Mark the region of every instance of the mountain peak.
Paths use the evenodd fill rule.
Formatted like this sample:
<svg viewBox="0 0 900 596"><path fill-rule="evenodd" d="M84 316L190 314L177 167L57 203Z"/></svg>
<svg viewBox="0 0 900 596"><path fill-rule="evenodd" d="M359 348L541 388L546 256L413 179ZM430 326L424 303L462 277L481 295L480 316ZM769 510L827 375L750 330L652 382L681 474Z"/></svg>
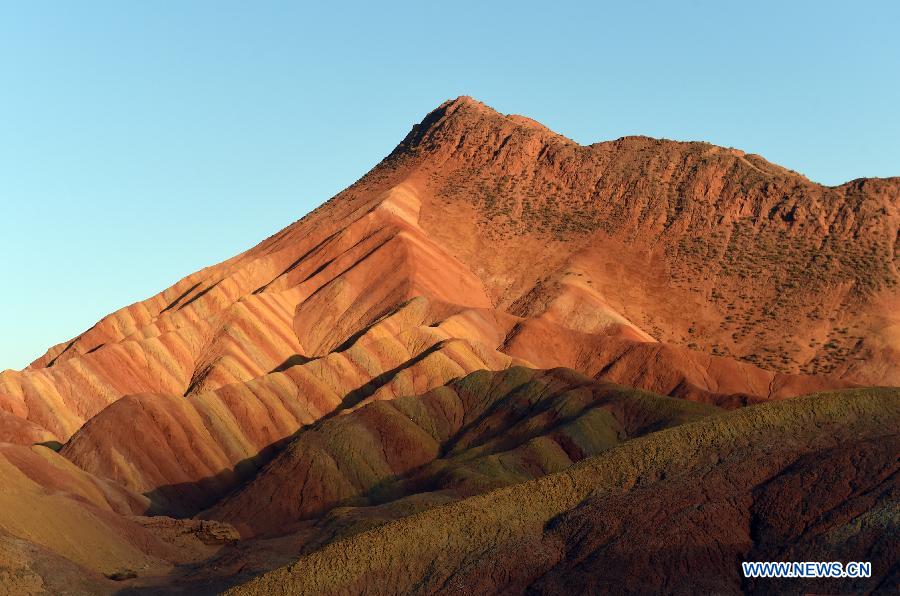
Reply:
<svg viewBox="0 0 900 596"><path fill-rule="evenodd" d="M468 95L461 95L454 99L449 99L443 102L437 109L444 109L451 112L461 108L471 108L494 111L494 110L482 102Z"/></svg>
<svg viewBox="0 0 900 596"><path fill-rule="evenodd" d="M464 95L446 101L430 112L412 129L389 157L418 152L423 149L432 152L443 148L452 149L464 144L478 144L489 137L495 139L509 136L517 130L526 131L538 131L542 134L562 139L563 138L538 122L527 117L516 115L504 115L482 102L469 96Z"/></svg>

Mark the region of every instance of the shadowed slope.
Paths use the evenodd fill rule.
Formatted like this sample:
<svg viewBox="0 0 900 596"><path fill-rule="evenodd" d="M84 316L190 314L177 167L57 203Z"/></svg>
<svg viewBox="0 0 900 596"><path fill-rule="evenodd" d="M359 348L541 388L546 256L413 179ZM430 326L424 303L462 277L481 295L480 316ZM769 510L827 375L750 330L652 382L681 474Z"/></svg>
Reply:
<svg viewBox="0 0 900 596"><path fill-rule="evenodd" d="M192 514L208 506L252 475L269 460L293 433L339 408L353 408L370 401L423 393L477 369L504 369L514 363L530 363L526 358L510 358L493 347L517 354L521 332L512 330L518 319L487 309L470 309L418 298L408 301L337 347L338 351L321 358L297 360L297 364L243 383L226 385L212 391L190 394L187 399L163 394L141 394L128 396L94 416L65 446L62 453L89 472L111 478L153 498L153 511L175 515ZM686 357L666 352L664 346L600 335L578 337L572 346L598 346L581 368L602 377L688 399L733 407L744 403L794 395L822 386L840 385L840 381L780 375L783 380L749 365L686 351ZM568 364L565 345L550 349L554 342L573 333L553 326L554 333L530 345L545 345L547 354L523 352L526 357L538 356L541 362ZM144 430L138 436L122 431L135 425ZM594 368L599 357L610 363L601 371Z"/></svg>
<svg viewBox="0 0 900 596"><path fill-rule="evenodd" d="M659 590L736 592L740 590L739 561L746 558L777 559L788 549L823 560L866 560L869 555L880 562L873 579L862 582L830 580L829 590L873 589L886 580L896 551L897 513L881 509L896 495L897 461L890 454L896 446L900 399L896 390L850 390L765 404L707 418L635 439L562 472L419 513L334 543L229 592L235 594L306 593L330 594L364 589L369 593L422 593L523 592L529 586L536 592L566 593L572 586L640 593ZM807 500L806 488L817 476L830 478L834 488L826 498L812 500L808 514L786 517L777 511L791 511ZM854 453L871 453L864 473L842 475ZM879 521L876 528L852 521L860 516ZM818 526L807 528L810 520L819 519ZM863 495L888 495L873 499Z"/></svg>
<svg viewBox="0 0 900 596"><path fill-rule="evenodd" d="M714 413L718 409L597 382L565 369L543 372L517 367L499 373L477 372L420 396L375 402L301 431L288 447L252 481L204 515L259 532L284 531L290 522L317 517L338 505L391 500L422 492L448 489L461 496L563 470L571 464L635 436Z"/></svg>

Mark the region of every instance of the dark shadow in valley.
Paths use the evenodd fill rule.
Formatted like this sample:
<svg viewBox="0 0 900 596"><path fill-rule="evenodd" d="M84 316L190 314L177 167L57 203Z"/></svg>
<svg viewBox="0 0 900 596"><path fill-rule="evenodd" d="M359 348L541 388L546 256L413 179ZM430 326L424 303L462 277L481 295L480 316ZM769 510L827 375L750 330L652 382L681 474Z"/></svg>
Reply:
<svg viewBox="0 0 900 596"><path fill-rule="evenodd" d="M206 294L217 286L221 282L217 282L202 290L178 307L178 311L188 306Z"/></svg>
<svg viewBox="0 0 900 596"><path fill-rule="evenodd" d="M197 282L180 295L169 304L161 311L160 310L160 315L174 308L185 298L196 289L199 287L201 282Z"/></svg>
<svg viewBox="0 0 900 596"><path fill-rule="evenodd" d="M372 395L379 389L387 384L399 373L417 364L432 354L440 350L446 344L448 340L444 340L434 344L414 357L404 362L398 366L374 377L370 381L356 389L347 393L339 407L331 413L323 418L322 420L332 417L342 410L353 407Z"/></svg>
<svg viewBox="0 0 900 596"><path fill-rule="evenodd" d="M315 358L311 358L298 354L294 354L286 359L280 364L270 371L270 374L283 372L295 366L304 365L315 360Z"/></svg>
<svg viewBox="0 0 900 596"><path fill-rule="evenodd" d="M285 269L281 273L271 280L253 291L253 294L258 294L263 292L273 283L278 279L289 273L301 264L305 260L323 247L339 233L335 231L296 259Z"/></svg>

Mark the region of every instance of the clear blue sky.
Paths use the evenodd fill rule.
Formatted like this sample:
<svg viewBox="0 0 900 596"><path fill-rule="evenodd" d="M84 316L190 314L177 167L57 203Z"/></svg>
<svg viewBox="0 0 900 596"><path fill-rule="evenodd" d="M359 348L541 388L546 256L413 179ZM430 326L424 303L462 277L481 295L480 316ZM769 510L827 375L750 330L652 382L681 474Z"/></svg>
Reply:
<svg viewBox="0 0 900 596"><path fill-rule="evenodd" d="M194 270L236 254L298 218L359 177L382 158L424 114L446 99L468 93L501 111L526 114L583 144L633 134L708 141L757 153L826 184L836 184L856 177L900 175L900 2L480 2L340 3L192 1L122 2L0 1L0 280L0 368L21 368L51 345L73 337L107 313L159 291Z"/></svg>

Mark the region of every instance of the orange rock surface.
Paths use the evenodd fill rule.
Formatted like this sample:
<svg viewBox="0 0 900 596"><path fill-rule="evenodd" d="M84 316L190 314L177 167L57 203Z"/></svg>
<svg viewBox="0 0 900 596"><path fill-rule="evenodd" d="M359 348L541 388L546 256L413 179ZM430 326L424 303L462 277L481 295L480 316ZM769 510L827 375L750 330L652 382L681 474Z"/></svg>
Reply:
<svg viewBox="0 0 900 596"><path fill-rule="evenodd" d="M0 409L34 423L61 441L72 435L83 422L123 395L138 393L194 394L263 376L297 353L306 358L327 355L350 337L412 297L423 296L451 312L465 307L496 312L491 317L454 330L461 339L490 340L510 324L532 319L582 333L620 336L639 341L657 341L750 362L775 373L827 373L859 385L900 383L896 363L899 337L896 250L899 179L858 180L838 187L824 187L755 156L702 143L684 143L635 137L583 147L524 118L504 116L465 96L445 104L427 116L385 160L354 185L301 220L235 258L193 274L158 295L115 312L72 341L52 348L23 372L7 371L0 375Z"/></svg>

